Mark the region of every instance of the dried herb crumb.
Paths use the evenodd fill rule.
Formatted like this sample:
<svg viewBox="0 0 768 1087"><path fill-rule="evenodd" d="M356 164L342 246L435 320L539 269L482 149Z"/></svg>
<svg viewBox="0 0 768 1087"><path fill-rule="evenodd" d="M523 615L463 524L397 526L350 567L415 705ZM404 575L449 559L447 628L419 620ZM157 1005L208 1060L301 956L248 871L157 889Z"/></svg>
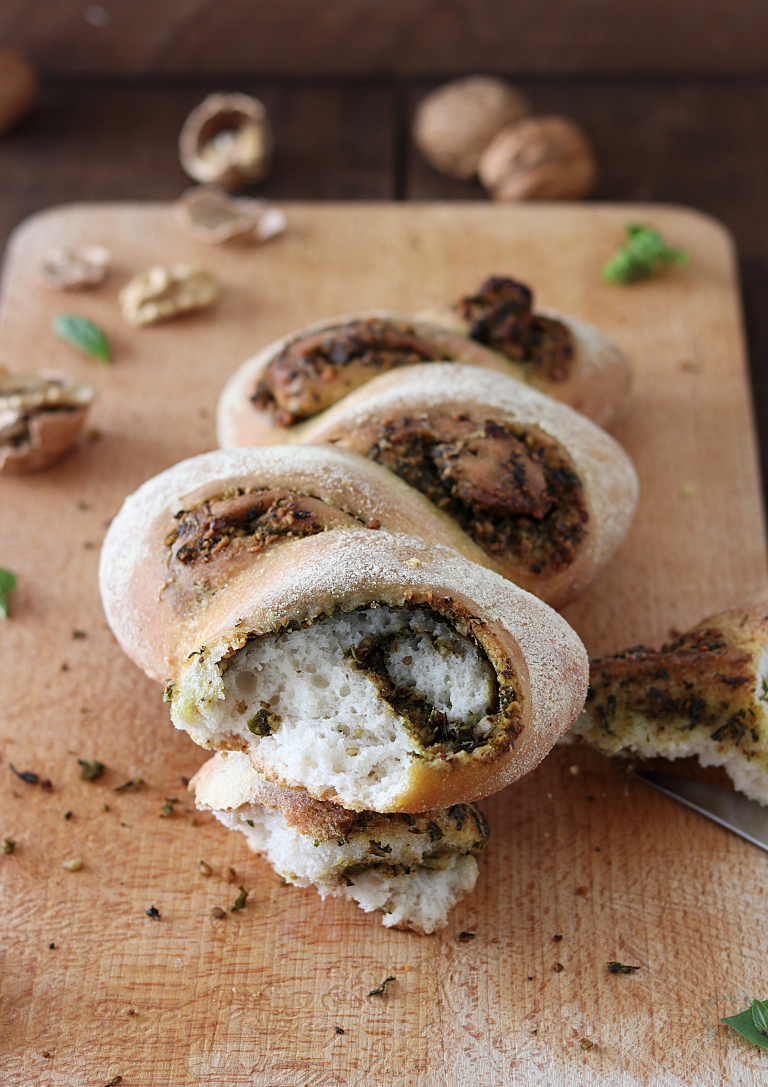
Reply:
<svg viewBox="0 0 768 1087"><path fill-rule="evenodd" d="M188 787L190 779L188 777L184 775L180 775L180 782L184 787Z"/></svg>
<svg viewBox="0 0 768 1087"><path fill-rule="evenodd" d="M552 937L555 942L559 942L563 940L563 935L561 934L556 934Z"/></svg>
<svg viewBox="0 0 768 1087"><path fill-rule="evenodd" d="M161 914L159 910L152 904L145 912L146 916L153 920L161 921Z"/></svg>
<svg viewBox="0 0 768 1087"><path fill-rule="evenodd" d="M72 811L68 811L64 813L64 820L69 821L67 820L71 820L72 816Z"/></svg>
<svg viewBox="0 0 768 1087"><path fill-rule="evenodd" d="M607 965L610 973L615 974L621 973L624 974L629 974L634 971L639 970L640 966L627 965L614 961L610 961Z"/></svg>
<svg viewBox="0 0 768 1087"><path fill-rule="evenodd" d="M100 778L103 774L106 768L105 764L97 760L87 760L77 759L78 763L81 767L81 771L80 775L81 779L88 781L94 781Z"/></svg>
<svg viewBox="0 0 768 1087"><path fill-rule="evenodd" d="M131 788L138 790L144 786L144 780L140 777L134 777L117 787L113 788L112 792L120 792L125 791Z"/></svg>
<svg viewBox="0 0 768 1087"><path fill-rule="evenodd" d="M104 812L108 812L111 810L108 804L102 802L100 806L100 811Z"/></svg>
<svg viewBox="0 0 768 1087"><path fill-rule="evenodd" d="M0 843L0 852L4 854L8 855L13 853L17 844L15 840L9 837L4 837Z"/></svg>
<svg viewBox="0 0 768 1087"><path fill-rule="evenodd" d="M339 1026L335 1026L335 1033L338 1035L343 1035L345 1034L345 1030Z"/></svg>
<svg viewBox="0 0 768 1087"><path fill-rule="evenodd" d="M582 1049L587 1050L591 1049L595 1045L589 1038L584 1038L580 1040L579 1044Z"/></svg>
<svg viewBox="0 0 768 1087"><path fill-rule="evenodd" d="M78 640L85 639L87 636L86 632L82 630L77 629L73 631L72 636L73 640Z"/></svg>
<svg viewBox="0 0 768 1087"><path fill-rule="evenodd" d="M164 690L163 695L163 703L171 703L172 701L174 690L174 682L169 682Z"/></svg>
<svg viewBox="0 0 768 1087"><path fill-rule="evenodd" d="M10 570L0 567L0 619L9 619L9 606L8 593L14 590L17 585L17 577Z"/></svg>
<svg viewBox="0 0 768 1087"><path fill-rule="evenodd" d="M530 981L534 980L534 977L532 976L527 976L527 980Z"/></svg>
<svg viewBox="0 0 768 1087"><path fill-rule="evenodd" d="M561 972L565 969L563 965L559 962L555 962L554 966L553 967L553 971L556 972L560 973Z"/></svg>
<svg viewBox="0 0 768 1087"><path fill-rule="evenodd" d="M198 867L199 873L204 876L208 877L212 875L212 867L203 860L200 860Z"/></svg>
<svg viewBox="0 0 768 1087"><path fill-rule="evenodd" d="M214 906L211 910L212 918L218 919L222 919L226 917L226 911L218 906Z"/></svg>
<svg viewBox="0 0 768 1087"><path fill-rule="evenodd" d="M105 1082L104 1087L115 1087L122 1082L122 1075L116 1075L106 1083Z"/></svg>
<svg viewBox="0 0 768 1087"><path fill-rule="evenodd" d="M80 871L83 866L83 861L79 858L72 858L63 862L62 866L67 870L73 872Z"/></svg>
<svg viewBox="0 0 768 1087"><path fill-rule="evenodd" d="M177 798L172 798L164 797L164 803L159 812L159 817L168 818L174 814L174 805L180 802Z"/></svg>
<svg viewBox="0 0 768 1087"><path fill-rule="evenodd" d="M585 886L580 886L575 889L575 894L581 896L586 896L588 893L588 888Z"/></svg>
<svg viewBox="0 0 768 1087"><path fill-rule="evenodd" d="M27 771L19 772L13 765L9 763L11 771L19 778L27 784L34 785L38 783L39 779L39 775L31 771Z"/></svg>
<svg viewBox="0 0 768 1087"><path fill-rule="evenodd" d="M396 980L395 976L391 975L384 979L381 985L373 989L369 992L368 996L384 995L386 991L386 987L389 982Z"/></svg>
<svg viewBox="0 0 768 1087"><path fill-rule="evenodd" d="M236 912L244 909L250 892L248 891L241 885L239 888L239 894L234 904L229 908L230 912Z"/></svg>
<svg viewBox="0 0 768 1087"><path fill-rule="evenodd" d="M56 943L52 942L50 944L49 942L48 948L51 950L55 949L55 944Z"/></svg>
<svg viewBox="0 0 768 1087"><path fill-rule="evenodd" d="M476 939L476 933L467 931L463 931L459 934L458 938L460 942L467 942Z"/></svg>

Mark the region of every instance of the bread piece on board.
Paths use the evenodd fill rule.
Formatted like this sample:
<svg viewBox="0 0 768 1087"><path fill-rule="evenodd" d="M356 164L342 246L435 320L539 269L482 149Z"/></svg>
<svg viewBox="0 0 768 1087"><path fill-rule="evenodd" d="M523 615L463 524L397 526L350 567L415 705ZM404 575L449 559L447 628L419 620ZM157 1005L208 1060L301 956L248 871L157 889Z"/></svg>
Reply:
<svg viewBox="0 0 768 1087"><path fill-rule="evenodd" d="M763 804L768 804L768 602L716 613L658 652L639 645L611 657L591 660L590 689L586 707L566 739L589 744L605 754L675 759L695 755L703 766L723 766L737 789Z"/></svg>
<svg viewBox="0 0 768 1087"><path fill-rule="evenodd" d="M479 871L474 856L484 848L489 834L487 822L474 804L463 804L418 815L383 815L371 812L353 813L335 805L311 799L305 791L277 788L256 771L244 752L218 753L200 769L190 783L199 810L210 810L225 827L242 832L252 850L264 856L283 879L297 887L314 886L322 896L342 896L353 900L366 912L383 910L382 924L428 934L446 926L450 909L473 888Z"/></svg>
<svg viewBox="0 0 768 1087"><path fill-rule="evenodd" d="M613 554L629 529L637 502L638 482L630 458L612 437L581 414L519 382L475 367L435 363L410 367L375 378L308 425L301 441L335 444L383 464L425 494L486 552L486 563L557 608L581 593Z"/></svg>

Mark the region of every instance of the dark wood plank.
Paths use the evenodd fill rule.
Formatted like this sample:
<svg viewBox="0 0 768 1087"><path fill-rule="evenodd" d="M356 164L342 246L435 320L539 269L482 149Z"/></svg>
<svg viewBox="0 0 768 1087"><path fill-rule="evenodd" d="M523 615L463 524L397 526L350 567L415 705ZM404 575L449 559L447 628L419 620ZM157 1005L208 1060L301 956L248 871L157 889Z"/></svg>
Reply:
<svg viewBox="0 0 768 1087"><path fill-rule="evenodd" d="M516 81L539 113L563 113L580 123L594 142L601 173L594 199L670 202L693 206L718 218L733 232L739 254L751 372L760 445L763 480L768 480L768 305L768 151L768 87L764 82L746 83L721 82L660 84L623 81L561 82L556 83ZM405 195L412 199L481 199L484 193L477 182L465 184L441 177L424 163L409 139L407 153ZM410 88L405 116L409 118L428 85Z"/></svg>
<svg viewBox="0 0 768 1087"><path fill-rule="evenodd" d="M162 0L111 0L95 5L79 0L5 0L0 7L0 41L20 49L47 73L139 74L153 72L198 74L231 71L296 75L366 75L371 72L416 75L484 70L531 72L691 73L716 71L749 72L768 70L768 9L762 0L599 0L550 0L545 4L532 0L511 3L507 0L338 0L323 4L313 0Z"/></svg>
<svg viewBox="0 0 768 1087"><path fill-rule="evenodd" d="M68 201L101 200L173 199L191 183L178 164L177 137L187 114L213 86L188 87L47 87L34 114L0 142L0 239L3 245L10 229L24 217L44 207ZM240 89L263 98L277 134L274 173L257 191L276 198L337 199L384 199L394 197L395 116L392 92L383 87L237 85Z"/></svg>

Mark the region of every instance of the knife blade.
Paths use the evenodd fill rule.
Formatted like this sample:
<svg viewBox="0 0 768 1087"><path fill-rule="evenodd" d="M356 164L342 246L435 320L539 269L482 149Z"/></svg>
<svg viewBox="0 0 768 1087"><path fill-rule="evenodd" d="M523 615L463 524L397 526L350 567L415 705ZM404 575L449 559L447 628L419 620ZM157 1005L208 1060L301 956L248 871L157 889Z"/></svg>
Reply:
<svg viewBox="0 0 768 1087"><path fill-rule="evenodd" d="M739 793L701 781L661 772L636 771L635 776L672 798L730 830L761 849L768 851L768 807L763 806Z"/></svg>

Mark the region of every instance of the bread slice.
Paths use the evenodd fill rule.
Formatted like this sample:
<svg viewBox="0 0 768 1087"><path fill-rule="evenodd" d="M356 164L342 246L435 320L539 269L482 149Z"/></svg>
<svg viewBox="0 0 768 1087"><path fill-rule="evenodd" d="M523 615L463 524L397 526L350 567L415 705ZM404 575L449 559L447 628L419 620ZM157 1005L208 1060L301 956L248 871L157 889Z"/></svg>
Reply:
<svg viewBox="0 0 768 1087"><path fill-rule="evenodd" d="M675 758L696 756L703 766L723 766L737 789L763 804L768 804L768 603L727 610L709 618L657 652L640 645L613 656L590 661L590 687L585 709L564 740L583 742L609 755Z"/></svg>
<svg viewBox="0 0 768 1087"><path fill-rule="evenodd" d="M474 856L484 848L489 833L485 818L473 803L414 815L382 815L370 812L352 813L335 805L312 800L306 792L277 788L255 771L245 753L217 754L201 768L190 783L198 809L211 811L225 827L242 832L252 850L264 856L283 879L298 887L314 886L322 896L342 896L354 900L366 912L381 910L383 925L428 934L446 926L450 909L474 887L479 872Z"/></svg>

